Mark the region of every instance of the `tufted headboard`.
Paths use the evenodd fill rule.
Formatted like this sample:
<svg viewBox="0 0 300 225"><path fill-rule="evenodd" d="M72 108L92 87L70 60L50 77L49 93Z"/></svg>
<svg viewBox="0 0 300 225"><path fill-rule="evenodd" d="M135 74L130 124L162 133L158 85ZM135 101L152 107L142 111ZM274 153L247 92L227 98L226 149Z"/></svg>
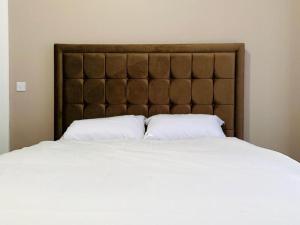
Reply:
<svg viewBox="0 0 300 225"><path fill-rule="evenodd" d="M55 44L55 139L59 139L71 122L79 119L112 116L130 114L150 116L156 114L169 113L173 114L194 113L216 114L225 121L224 130L227 136L233 136L243 139L244 93L244 44L173 44L151 45L79 45Z"/></svg>

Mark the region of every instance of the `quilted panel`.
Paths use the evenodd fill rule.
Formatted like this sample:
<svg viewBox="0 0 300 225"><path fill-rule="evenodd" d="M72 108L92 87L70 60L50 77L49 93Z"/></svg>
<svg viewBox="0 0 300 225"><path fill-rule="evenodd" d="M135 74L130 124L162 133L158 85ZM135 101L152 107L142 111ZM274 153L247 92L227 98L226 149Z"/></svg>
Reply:
<svg viewBox="0 0 300 225"><path fill-rule="evenodd" d="M79 103L77 104L83 103L83 79L66 79L64 82L64 97L65 95L64 101L67 103L73 103L71 104Z"/></svg>
<svg viewBox="0 0 300 225"><path fill-rule="evenodd" d="M170 54L158 53L160 54L149 54L149 76L152 78L169 78L170 74Z"/></svg>
<svg viewBox="0 0 300 225"><path fill-rule="evenodd" d="M149 116L157 115L158 114L169 114L170 112L170 106L168 105L151 105L149 109Z"/></svg>
<svg viewBox="0 0 300 225"><path fill-rule="evenodd" d="M85 108L84 109L84 117L85 119L98 118L105 117L105 105L103 104L87 104Z"/></svg>
<svg viewBox="0 0 300 225"><path fill-rule="evenodd" d="M171 57L171 73L173 78L190 78L191 76L192 54L172 54Z"/></svg>
<svg viewBox="0 0 300 225"><path fill-rule="evenodd" d="M173 107L172 105L171 112L173 114L187 114L191 113L191 105L174 105Z"/></svg>
<svg viewBox="0 0 300 225"><path fill-rule="evenodd" d="M191 80L189 79L173 79L175 80L171 80L170 89L169 93L171 102L174 104L190 104L191 100Z"/></svg>
<svg viewBox="0 0 300 225"><path fill-rule="evenodd" d="M79 120L83 119L83 110L84 108L82 104L66 104L64 108L63 115L65 119L64 120L64 129L68 129L66 128L75 120Z"/></svg>
<svg viewBox="0 0 300 225"><path fill-rule="evenodd" d="M214 109L214 114L218 116L223 119L225 123L224 125L224 129L234 129L234 109L233 105L216 105Z"/></svg>
<svg viewBox="0 0 300 225"><path fill-rule="evenodd" d="M127 109L127 114L132 115L143 115L147 117L148 115L148 106L146 105L129 105Z"/></svg>
<svg viewBox="0 0 300 225"><path fill-rule="evenodd" d="M212 104L213 98L213 80L211 79L194 79L192 82L192 100L194 104Z"/></svg>
<svg viewBox="0 0 300 225"><path fill-rule="evenodd" d="M107 78L126 78L127 74L127 56L126 54L110 53L111 54L106 54L106 72Z"/></svg>
<svg viewBox="0 0 300 225"><path fill-rule="evenodd" d="M116 116L124 115L126 114L127 106L124 104L120 104L122 105L109 105L106 109L106 115L107 117Z"/></svg>
<svg viewBox="0 0 300 225"><path fill-rule="evenodd" d="M87 53L85 54L84 55L84 73L86 77L91 78L104 78L105 76L105 54L93 53Z"/></svg>
<svg viewBox="0 0 300 225"><path fill-rule="evenodd" d="M63 62L64 76L66 78L83 78L83 55L78 53L68 53L64 54Z"/></svg>
<svg viewBox="0 0 300 225"><path fill-rule="evenodd" d="M125 79L110 79L106 81L106 100L108 104L125 104L126 102L126 83L127 83Z"/></svg>
<svg viewBox="0 0 300 225"><path fill-rule="evenodd" d="M144 79L129 79L127 85L127 99L128 103L133 104L147 104L148 102L148 80Z"/></svg>
<svg viewBox="0 0 300 225"><path fill-rule="evenodd" d="M235 74L235 54L233 53L215 53L215 74L216 78L234 78Z"/></svg>
<svg viewBox="0 0 300 225"><path fill-rule="evenodd" d="M192 109L192 113L195 114L211 114L209 115L213 114L213 106L211 105L193 105Z"/></svg>
<svg viewBox="0 0 300 225"><path fill-rule="evenodd" d="M169 104L169 85L170 81L167 79L154 79L149 81L149 99L150 103L155 104Z"/></svg>
<svg viewBox="0 0 300 225"><path fill-rule="evenodd" d="M197 54L193 54L192 73L194 78L213 78L214 68L214 54L210 53L195 53Z"/></svg>
<svg viewBox="0 0 300 225"><path fill-rule="evenodd" d="M234 80L232 79L216 79L214 83L214 100L216 104L223 104L227 105L230 104L234 104Z"/></svg>
<svg viewBox="0 0 300 225"><path fill-rule="evenodd" d="M84 101L87 103L100 103L104 104L105 102L105 80L103 79L86 79L84 85Z"/></svg>
<svg viewBox="0 0 300 225"><path fill-rule="evenodd" d="M234 130L230 130L226 129L228 130L224 130L225 135L228 137L234 137Z"/></svg>
<svg viewBox="0 0 300 225"><path fill-rule="evenodd" d="M148 54L128 54L128 59L127 63L128 73L129 78L147 78L148 76Z"/></svg>

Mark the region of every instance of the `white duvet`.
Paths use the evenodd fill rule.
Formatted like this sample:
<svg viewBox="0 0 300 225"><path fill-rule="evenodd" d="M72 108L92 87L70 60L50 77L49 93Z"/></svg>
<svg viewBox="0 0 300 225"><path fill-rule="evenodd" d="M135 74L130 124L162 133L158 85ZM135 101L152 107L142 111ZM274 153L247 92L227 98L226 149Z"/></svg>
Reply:
<svg viewBox="0 0 300 225"><path fill-rule="evenodd" d="M53 142L43 142L34 146L0 156L0 225L251 225L300 225L300 164L281 154L252 145L234 138L204 138L198 140L165 142L159 141L107 141L96 143L63 141Z"/></svg>

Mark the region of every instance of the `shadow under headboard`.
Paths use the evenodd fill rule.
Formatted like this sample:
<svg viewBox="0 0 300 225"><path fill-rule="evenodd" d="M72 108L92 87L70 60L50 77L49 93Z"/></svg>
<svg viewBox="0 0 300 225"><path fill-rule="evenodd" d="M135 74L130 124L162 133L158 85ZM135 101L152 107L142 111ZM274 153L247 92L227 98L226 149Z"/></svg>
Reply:
<svg viewBox="0 0 300 225"><path fill-rule="evenodd" d="M168 113L172 114L193 113L216 114L225 121L224 129L226 136L233 136L243 139L244 107L244 44L235 43L233 44L174 44L118 45L55 44L55 139L59 139L72 121L87 118L94 118L129 114L150 116L156 114Z"/></svg>

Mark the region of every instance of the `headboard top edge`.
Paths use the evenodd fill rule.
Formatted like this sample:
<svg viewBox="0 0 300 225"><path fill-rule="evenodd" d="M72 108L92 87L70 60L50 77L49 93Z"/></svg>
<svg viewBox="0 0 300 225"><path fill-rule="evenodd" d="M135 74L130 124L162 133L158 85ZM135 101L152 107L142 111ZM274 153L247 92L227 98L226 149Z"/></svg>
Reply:
<svg viewBox="0 0 300 225"><path fill-rule="evenodd" d="M66 52L70 51L71 52L81 51L90 52L95 52L99 51L108 52L121 52L125 51L129 53L132 52L171 52L169 53L176 52L196 52L194 51L208 52L212 51L216 52L237 51L245 47L245 43L205 43L201 44L193 43L185 44L181 43L177 44L73 44L55 43L54 46L55 50Z"/></svg>

